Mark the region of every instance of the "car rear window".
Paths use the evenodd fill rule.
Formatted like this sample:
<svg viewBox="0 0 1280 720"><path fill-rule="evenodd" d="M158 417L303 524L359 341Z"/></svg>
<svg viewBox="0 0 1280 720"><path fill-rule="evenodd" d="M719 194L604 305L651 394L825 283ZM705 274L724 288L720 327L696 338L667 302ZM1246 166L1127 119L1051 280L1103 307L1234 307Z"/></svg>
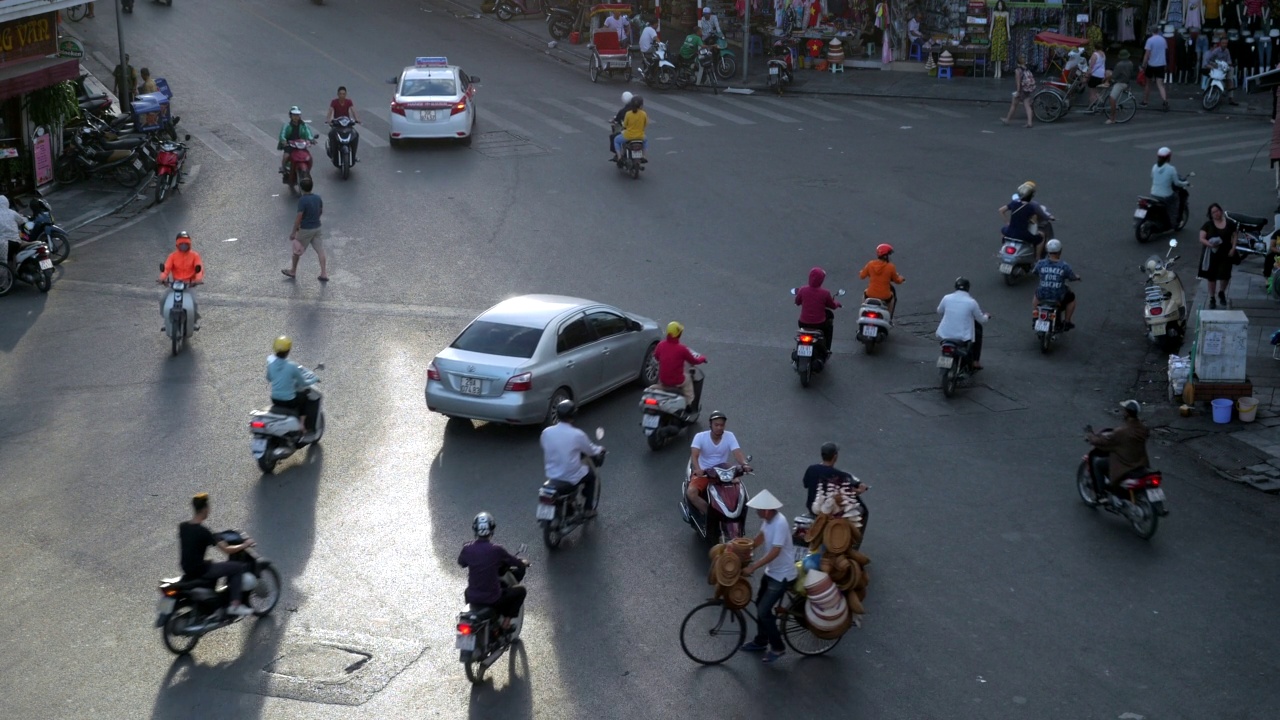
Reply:
<svg viewBox="0 0 1280 720"><path fill-rule="evenodd" d="M543 329L483 321L475 321L450 345L455 349L471 352L510 357L527 358L532 357L543 334Z"/></svg>
<svg viewBox="0 0 1280 720"><path fill-rule="evenodd" d="M400 94L407 97L452 96L457 94L455 81L451 78L410 78L404 80Z"/></svg>

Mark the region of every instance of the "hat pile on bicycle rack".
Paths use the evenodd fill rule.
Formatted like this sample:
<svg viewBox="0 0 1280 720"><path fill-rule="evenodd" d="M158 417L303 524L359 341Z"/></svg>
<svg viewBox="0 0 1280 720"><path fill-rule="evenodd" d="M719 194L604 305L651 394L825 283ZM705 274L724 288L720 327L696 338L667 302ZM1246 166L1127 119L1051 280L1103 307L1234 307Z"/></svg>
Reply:
<svg viewBox="0 0 1280 720"><path fill-rule="evenodd" d="M812 567L813 557L807 560L809 569L805 572L805 562L801 563L802 573L795 586L807 596L806 615L811 631L820 638L831 639L840 636L855 623L855 617L864 614L863 602L870 577L866 569L871 560L859 550L862 540L862 524L861 508L850 486L829 488L825 486L819 489L812 509L816 514L804 537L808 540L810 552L819 556L816 569Z"/></svg>
<svg viewBox="0 0 1280 720"><path fill-rule="evenodd" d="M715 545L708 554L712 561L707 582L715 587L715 598L723 599L725 605L733 609L743 609L750 603L752 595L750 581L742 575L743 568L750 562L753 548L753 540L746 538L737 538L729 543Z"/></svg>

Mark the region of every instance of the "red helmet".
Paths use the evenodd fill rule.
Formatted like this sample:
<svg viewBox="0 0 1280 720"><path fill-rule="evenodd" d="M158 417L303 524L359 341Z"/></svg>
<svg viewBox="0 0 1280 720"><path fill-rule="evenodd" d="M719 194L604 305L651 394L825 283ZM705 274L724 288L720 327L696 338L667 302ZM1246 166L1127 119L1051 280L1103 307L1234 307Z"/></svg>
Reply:
<svg viewBox="0 0 1280 720"><path fill-rule="evenodd" d="M876 248L876 253L878 257L883 257L893 253L894 250L892 246L886 243L881 243Z"/></svg>

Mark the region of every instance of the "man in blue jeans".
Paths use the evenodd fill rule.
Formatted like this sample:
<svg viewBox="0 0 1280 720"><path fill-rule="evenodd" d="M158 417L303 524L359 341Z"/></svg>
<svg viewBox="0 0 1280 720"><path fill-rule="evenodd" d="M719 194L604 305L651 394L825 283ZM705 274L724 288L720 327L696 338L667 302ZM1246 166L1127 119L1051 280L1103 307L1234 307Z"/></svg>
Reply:
<svg viewBox="0 0 1280 720"><path fill-rule="evenodd" d="M742 571L749 576L762 567L765 571L757 597L757 633L754 639L742 646L743 651L765 652L763 663L773 663L785 654L785 648L774 607L785 595L787 588L797 577L790 529L787 520L779 511L783 504L767 490L763 490L748 501L748 507L755 509L763 524L754 541L754 547L765 549L765 554Z"/></svg>

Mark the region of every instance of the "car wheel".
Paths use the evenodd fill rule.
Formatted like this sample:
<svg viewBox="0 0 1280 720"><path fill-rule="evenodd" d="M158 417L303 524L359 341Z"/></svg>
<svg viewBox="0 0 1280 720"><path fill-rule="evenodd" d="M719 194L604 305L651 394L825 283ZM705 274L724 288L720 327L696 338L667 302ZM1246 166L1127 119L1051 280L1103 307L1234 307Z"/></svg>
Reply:
<svg viewBox="0 0 1280 720"><path fill-rule="evenodd" d="M389 137L389 143L390 147L395 148L400 146L400 140L393 137Z"/></svg>
<svg viewBox="0 0 1280 720"><path fill-rule="evenodd" d="M658 343L656 341L649 346L643 359L638 381L643 386L647 387L658 383L658 372L659 368L654 353Z"/></svg>
<svg viewBox="0 0 1280 720"><path fill-rule="evenodd" d="M572 400L572 396L570 392L567 388L561 387L554 392L550 399L546 416L544 422L544 426L550 426L556 424L559 419L556 409L558 404L562 401L567 400Z"/></svg>

